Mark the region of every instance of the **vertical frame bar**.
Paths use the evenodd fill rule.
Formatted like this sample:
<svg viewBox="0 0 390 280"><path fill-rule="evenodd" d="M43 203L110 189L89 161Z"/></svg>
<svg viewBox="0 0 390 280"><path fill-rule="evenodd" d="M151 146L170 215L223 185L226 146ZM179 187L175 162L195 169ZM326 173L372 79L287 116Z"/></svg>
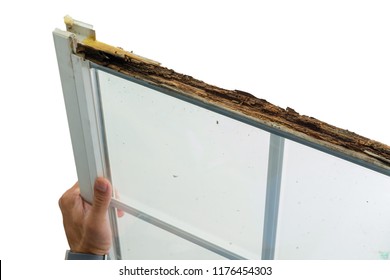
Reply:
<svg viewBox="0 0 390 280"><path fill-rule="evenodd" d="M262 253L262 259L267 260L275 259L274 258L278 218L279 202L283 163L284 145L284 138L270 133L269 161L268 163L267 186L266 197L265 212L263 236Z"/></svg>
<svg viewBox="0 0 390 280"><path fill-rule="evenodd" d="M83 197L91 201L93 196L92 189L93 183L90 176L90 165L89 165L83 130L83 126L81 120L82 118L79 106L78 90L81 90L76 85L75 75L73 67L71 46L72 42L72 33L66 32L67 31L54 30L53 35L61 80L64 99L67 115L76 168L79 184L83 193Z"/></svg>
<svg viewBox="0 0 390 280"><path fill-rule="evenodd" d="M93 194L93 187L96 177L104 175L103 157L99 143L98 130L98 121L96 117L94 103L92 99L93 95L92 85L88 62L83 60L79 57L73 55L71 47L72 41L71 33L56 30L53 35L55 44L57 57L68 121L76 167L81 194L85 200L92 202Z"/></svg>
<svg viewBox="0 0 390 280"><path fill-rule="evenodd" d="M93 196L93 186L97 177L102 176L106 177L110 174L107 154L105 149L104 140L104 129L102 117L101 106L97 89L95 72L90 70L90 63L77 56L73 55L71 45L72 47L73 34L65 31L55 30L53 35L61 80L68 121L80 190L82 196L87 202L92 202ZM109 253L116 258L120 258L120 249L117 231L116 216L115 209L110 209L109 213L110 217L111 227L113 230L113 250Z"/></svg>

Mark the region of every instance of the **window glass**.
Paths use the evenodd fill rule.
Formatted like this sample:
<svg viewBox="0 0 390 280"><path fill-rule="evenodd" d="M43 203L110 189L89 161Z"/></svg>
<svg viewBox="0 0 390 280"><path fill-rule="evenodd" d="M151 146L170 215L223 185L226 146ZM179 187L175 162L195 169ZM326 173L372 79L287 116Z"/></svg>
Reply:
<svg viewBox="0 0 390 280"><path fill-rule="evenodd" d="M190 259L204 259L208 260L215 259L224 259L223 257L199 246L177 236L143 221L128 214L118 219L118 224L120 240L121 253L123 259Z"/></svg>
<svg viewBox="0 0 390 280"><path fill-rule="evenodd" d="M128 80L102 71L98 71L98 79L102 103L112 181L119 193L120 201L176 226L229 250L248 258L260 258L261 252L269 142L269 133L243 123ZM130 238L122 235L120 240Z"/></svg>
<svg viewBox="0 0 390 280"><path fill-rule="evenodd" d="M287 140L285 144L285 151L282 180L276 250L274 258L285 259L381 259L389 257L390 249L390 177L381 174L300 144Z"/></svg>

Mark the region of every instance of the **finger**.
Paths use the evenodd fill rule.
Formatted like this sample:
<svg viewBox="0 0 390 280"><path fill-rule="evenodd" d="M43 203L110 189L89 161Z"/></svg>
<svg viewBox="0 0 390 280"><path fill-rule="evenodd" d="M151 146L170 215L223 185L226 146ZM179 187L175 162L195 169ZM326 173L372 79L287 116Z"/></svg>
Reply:
<svg viewBox="0 0 390 280"><path fill-rule="evenodd" d="M117 217L119 217L119 218L124 216L125 212L122 210L121 209L117 209ZM114 189L115 197L116 199L120 200L120 197L119 192L116 188Z"/></svg>
<svg viewBox="0 0 390 280"><path fill-rule="evenodd" d="M120 218L124 216L125 214L125 212L123 210L119 209L117 209L117 216Z"/></svg>
<svg viewBox="0 0 390 280"><path fill-rule="evenodd" d="M106 179L101 177L96 179L94 186L94 196L92 205L91 212L96 215L102 216L102 217L106 215L108 209L112 194L112 188L110 182Z"/></svg>

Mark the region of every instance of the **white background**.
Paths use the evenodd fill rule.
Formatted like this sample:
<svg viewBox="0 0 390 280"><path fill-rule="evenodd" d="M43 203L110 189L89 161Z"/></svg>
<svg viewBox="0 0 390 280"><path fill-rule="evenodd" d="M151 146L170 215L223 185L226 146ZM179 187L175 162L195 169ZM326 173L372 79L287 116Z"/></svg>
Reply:
<svg viewBox="0 0 390 280"><path fill-rule="evenodd" d="M385 143L390 144L390 133L388 122L390 115L387 99L390 89L390 6L387 1L245 1L79 1L37 1L3 1L1 5L1 53L0 115L1 125L0 149L2 182L0 200L0 255L6 273L6 263L12 264L21 258L52 262L63 258L67 244L58 207L58 197L77 180L51 31L56 27L64 29L63 16L69 14L74 18L94 25L98 39L155 60L170 68L224 88L244 90L284 108L288 106L303 114L308 115ZM31 271L40 270L40 266L30 266ZM30 271L21 269L18 273L27 273Z"/></svg>

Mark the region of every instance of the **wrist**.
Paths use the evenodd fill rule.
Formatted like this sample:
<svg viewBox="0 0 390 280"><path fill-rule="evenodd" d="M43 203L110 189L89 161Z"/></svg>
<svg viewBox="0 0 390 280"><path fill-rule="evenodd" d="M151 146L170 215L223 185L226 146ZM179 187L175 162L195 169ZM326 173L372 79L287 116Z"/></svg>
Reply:
<svg viewBox="0 0 390 280"><path fill-rule="evenodd" d="M69 244L70 246L70 251L74 253L86 254L97 255L107 255L109 251L110 246L105 246L104 242L102 242L97 246L96 242L92 242L86 238L82 238L80 242L76 243ZM71 246L74 245L76 246Z"/></svg>

